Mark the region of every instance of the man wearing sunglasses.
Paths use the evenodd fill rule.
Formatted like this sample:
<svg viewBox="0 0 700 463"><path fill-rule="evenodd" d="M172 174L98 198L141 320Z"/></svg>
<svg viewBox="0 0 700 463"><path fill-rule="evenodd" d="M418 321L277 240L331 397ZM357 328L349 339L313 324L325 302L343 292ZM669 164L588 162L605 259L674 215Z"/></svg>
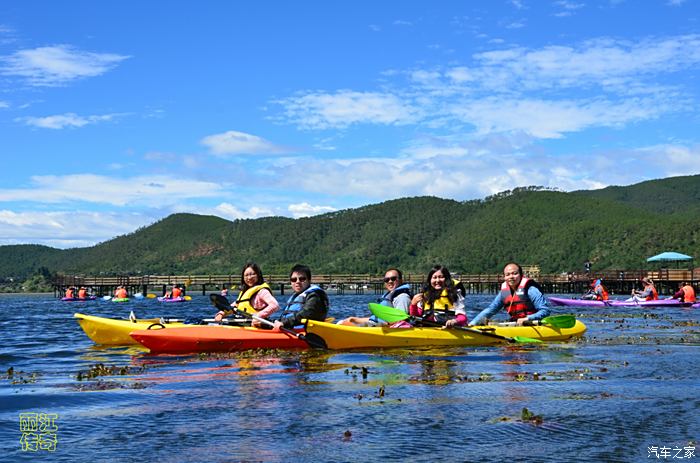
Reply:
<svg viewBox="0 0 700 463"><path fill-rule="evenodd" d="M329 302L328 297L324 290L317 285L311 284L311 272L308 266L297 264L291 269L290 276L290 281L292 289L294 293L288 301L284 310L277 321L274 322L274 329L278 329L282 327L289 329L302 325L301 320L306 319L324 321L327 315L329 307Z"/></svg>
<svg viewBox="0 0 700 463"><path fill-rule="evenodd" d="M386 271L383 279L386 291L377 302L383 305L400 309L407 313L411 302L412 295L410 285L403 283L403 278L402 273L399 269L391 268ZM388 324L383 320L379 319L373 315L369 317L350 317L338 322L338 324L360 326L382 326Z"/></svg>

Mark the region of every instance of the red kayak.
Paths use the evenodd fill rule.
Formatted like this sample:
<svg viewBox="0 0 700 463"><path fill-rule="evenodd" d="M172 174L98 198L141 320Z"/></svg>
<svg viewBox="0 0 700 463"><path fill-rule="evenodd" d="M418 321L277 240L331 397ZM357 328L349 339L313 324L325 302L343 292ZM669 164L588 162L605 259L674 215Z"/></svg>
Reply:
<svg viewBox="0 0 700 463"><path fill-rule="evenodd" d="M292 334L250 327L238 327L214 325L205 325L203 326L192 326L162 329L138 330L131 332L130 336L154 353L188 353L227 352L254 349L276 349L309 348L308 344Z"/></svg>

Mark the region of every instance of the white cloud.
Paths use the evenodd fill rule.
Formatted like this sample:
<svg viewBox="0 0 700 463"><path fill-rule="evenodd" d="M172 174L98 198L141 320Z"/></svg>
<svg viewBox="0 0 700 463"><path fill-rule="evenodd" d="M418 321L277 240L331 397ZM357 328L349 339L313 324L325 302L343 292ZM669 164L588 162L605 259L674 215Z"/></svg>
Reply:
<svg viewBox="0 0 700 463"><path fill-rule="evenodd" d="M212 212L215 215L231 220L267 217L275 215L271 208L254 206L246 210L242 209L224 201L215 207ZM198 213L202 213L200 208Z"/></svg>
<svg viewBox="0 0 700 463"><path fill-rule="evenodd" d="M282 147L274 144L258 136L236 131L228 131L224 133L211 135L205 137L201 140L201 144L207 146L213 154L220 155L250 155L259 154L266 155L286 153L288 150Z"/></svg>
<svg viewBox="0 0 700 463"><path fill-rule="evenodd" d="M52 86L64 84L73 80L102 75L130 56L105 53L97 53L82 51L68 45L57 45L17 51L10 56L0 57L0 63L4 63L0 68L1 74L26 78L30 85L39 86Z"/></svg>
<svg viewBox="0 0 700 463"><path fill-rule="evenodd" d="M672 82L674 72L700 65L700 34L689 35L646 39L635 42L601 38L564 46L556 45L537 48L512 47L476 53L470 64L456 64L448 68L418 69L384 72L386 90L361 92L349 90L303 93L275 102L283 105L283 118L305 130L344 129L354 124L397 125L419 124L428 128L456 128L455 122L476 126L477 134L508 131L519 132L542 138L556 138L593 127L622 127L627 124L693 109L692 94ZM582 3L564 2L559 6L571 10L582 8Z"/></svg>
<svg viewBox="0 0 700 463"><path fill-rule="evenodd" d="M41 244L60 248L89 246L112 238L118 235L129 233L138 228L152 223L154 219L141 214L79 211L37 212L18 212L5 209L0 211L0 245L28 243Z"/></svg>
<svg viewBox="0 0 700 463"><path fill-rule="evenodd" d="M301 202L303 203L291 204L288 206L288 210L294 218L306 217L335 211L336 209L332 207L328 206L314 206L306 202Z"/></svg>
<svg viewBox="0 0 700 463"><path fill-rule="evenodd" d="M554 14L554 16L559 17L567 17L573 15L574 11L584 7L586 4L574 2L570 0L558 0L553 3L554 6L559 8L562 10Z"/></svg>
<svg viewBox="0 0 700 463"><path fill-rule="evenodd" d="M64 113L66 114L41 117L26 117L14 119L18 122L24 122L26 125L40 128L55 129L62 129L72 127L82 127L89 124L96 124L100 122L110 121L121 114L92 115L88 116L80 116L74 113Z"/></svg>
<svg viewBox="0 0 700 463"><path fill-rule="evenodd" d="M524 27L525 27L525 20L518 20L520 21L516 21L506 24L505 28L508 29L520 29Z"/></svg>
<svg viewBox="0 0 700 463"><path fill-rule="evenodd" d="M49 203L54 204L68 201L110 204L116 206L123 206L140 204L152 207L173 204L184 199L213 197L222 194L222 187L217 184L184 178L175 178L168 176L113 177L90 174L76 174L61 176L35 176L31 178L32 186L28 188L0 189L0 202L20 201Z"/></svg>
<svg viewBox="0 0 700 463"><path fill-rule="evenodd" d="M285 106L285 115L288 120L299 125L304 128L313 129L344 128L354 124L366 123L388 125L401 125L415 122L418 118L418 111L409 104L396 95L384 93L370 92L339 91L333 94L318 92L288 98L277 102Z"/></svg>
<svg viewBox="0 0 700 463"><path fill-rule="evenodd" d="M451 112L461 120L474 125L480 135L496 132L521 132L539 138L560 138L567 132L576 132L590 127L603 126L613 127L654 117L667 109L664 104L650 99L646 101L634 100L615 102L603 100L583 101L549 101L524 99L486 98L481 100L466 100L452 107Z"/></svg>
<svg viewBox="0 0 700 463"><path fill-rule="evenodd" d="M647 148L614 151L608 150L589 153L553 154L504 148L502 140L492 143L487 139L465 143L417 144L404 150L400 157L363 159L326 159L322 165L303 162L279 170L274 181L281 187L293 188L310 193L331 196L350 196L380 201L392 198L421 195L434 195L447 198L464 199L479 198L521 186L539 185L566 190L590 189L613 185L626 185L650 179L678 175L691 175L700 173L700 166L694 160L700 159L700 146L667 145L653 146ZM498 150L482 149L494 145Z"/></svg>
<svg viewBox="0 0 700 463"><path fill-rule="evenodd" d="M558 87L584 87L595 84L605 88L611 83L623 86L628 82L635 82L649 75L665 74L683 68L700 64L700 35L693 34L662 39L647 39L635 43L609 39L599 39L586 41L576 46L549 46L538 49L515 48L485 52L474 55L477 64L475 72L484 88L497 89L505 85L507 91L524 85L528 90ZM493 85L488 84L495 76L499 77Z"/></svg>
<svg viewBox="0 0 700 463"><path fill-rule="evenodd" d="M10 107L9 103L0 100L0 109L10 108L8 107Z"/></svg>

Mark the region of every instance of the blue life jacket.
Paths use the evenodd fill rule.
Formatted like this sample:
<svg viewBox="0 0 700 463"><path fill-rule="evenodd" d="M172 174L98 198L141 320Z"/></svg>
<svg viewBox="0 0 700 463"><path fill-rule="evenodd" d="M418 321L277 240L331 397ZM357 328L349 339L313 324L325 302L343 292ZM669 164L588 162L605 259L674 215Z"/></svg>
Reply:
<svg viewBox="0 0 700 463"><path fill-rule="evenodd" d="M310 285L307 289L300 293L291 296L286 304L284 312L289 313L297 312L301 310L308 296L311 292L324 290L317 285Z"/></svg>
<svg viewBox="0 0 700 463"><path fill-rule="evenodd" d="M401 294L407 294L411 297L411 289L409 284L406 283L396 288L392 291L386 292L378 301L379 304L390 307L393 307L393 302L394 298L395 298Z"/></svg>

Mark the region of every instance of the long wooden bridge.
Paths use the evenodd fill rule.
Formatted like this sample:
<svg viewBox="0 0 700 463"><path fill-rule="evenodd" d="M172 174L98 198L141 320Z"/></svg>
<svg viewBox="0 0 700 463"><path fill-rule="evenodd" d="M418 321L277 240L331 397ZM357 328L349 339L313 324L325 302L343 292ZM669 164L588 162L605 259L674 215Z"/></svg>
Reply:
<svg viewBox="0 0 700 463"><path fill-rule="evenodd" d="M184 285L188 292L199 291L203 294L213 291L219 291L224 288L236 289L240 281L240 275L144 275L96 276L58 275L53 282L54 292L57 297L62 296L67 288L72 286L88 288L93 295L111 295L117 286L125 286L130 294L153 292L163 294L172 285ZM525 274L536 279L547 293L584 293L589 287L591 280L595 278L602 278L609 291L619 294L629 294L633 288L641 288L640 281L645 276L653 279L660 294L668 294L676 291L680 282L685 281L695 284L700 273L696 270L674 269L648 270L611 270L586 274L569 273L549 274L540 274L538 266L523 266ZM366 292L380 294L384 291L383 274L322 274L313 276L312 281L334 294L362 294ZM461 281L469 293L495 293L503 280L501 274L478 274L456 273L452 276ZM266 275L266 281L281 294L290 291L290 286L287 274ZM404 281L411 284L415 292L419 291L426 275L421 273L404 273Z"/></svg>

